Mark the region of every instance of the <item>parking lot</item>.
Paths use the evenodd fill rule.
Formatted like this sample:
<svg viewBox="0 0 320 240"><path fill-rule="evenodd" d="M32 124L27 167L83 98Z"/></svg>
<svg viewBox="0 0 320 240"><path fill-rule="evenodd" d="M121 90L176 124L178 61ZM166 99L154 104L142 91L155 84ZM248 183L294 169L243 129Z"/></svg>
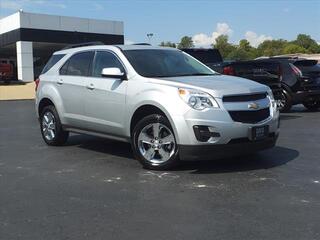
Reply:
<svg viewBox="0 0 320 240"><path fill-rule="evenodd" d="M320 118L320 112L308 112L301 106L294 107L292 112L281 116L281 134L276 147L253 156L216 161L188 163L172 171L164 172L155 172L142 169L140 164L134 160L129 144L81 135L72 135L66 147L47 147L41 138L37 120L35 116L33 101L0 101L0 239L144 239L320 239Z"/></svg>

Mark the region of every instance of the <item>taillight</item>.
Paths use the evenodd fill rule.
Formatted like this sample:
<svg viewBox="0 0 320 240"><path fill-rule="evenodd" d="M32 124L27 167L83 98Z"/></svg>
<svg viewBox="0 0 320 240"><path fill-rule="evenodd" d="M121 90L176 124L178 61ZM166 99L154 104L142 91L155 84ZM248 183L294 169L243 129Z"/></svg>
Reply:
<svg viewBox="0 0 320 240"><path fill-rule="evenodd" d="M40 83L40 79L38 77L35 81L35 91L37 91L39 83Z"/></svg>
<svg viewBox="0 0 320 240"><path fill-rule="evenodd" d="M302 73L300 69L294 65L290 63L291 64L289 64L295 75L299 76L297 77L302 77Z"/></svg>
<svg viewBox="0 0 320 240"><path fill-rule="evenodd" d="M227 66L223 68L223 74L228 75L235 75L235 73L234 68L230 66Z"/></svg>

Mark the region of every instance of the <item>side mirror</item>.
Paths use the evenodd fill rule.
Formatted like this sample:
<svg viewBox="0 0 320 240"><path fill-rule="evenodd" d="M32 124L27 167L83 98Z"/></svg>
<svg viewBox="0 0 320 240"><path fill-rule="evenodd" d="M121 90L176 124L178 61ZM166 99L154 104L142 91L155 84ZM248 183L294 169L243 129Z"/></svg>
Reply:
<svg viewBox="0 0 320 240"><path fill-rule="evenodd" d="M118 68L114 67L115 68L111 67L113 68L103 68L101 74L104 77L114 78L118 78L123 80L126 79L125 73L121 72L122 71Z"/></svg>

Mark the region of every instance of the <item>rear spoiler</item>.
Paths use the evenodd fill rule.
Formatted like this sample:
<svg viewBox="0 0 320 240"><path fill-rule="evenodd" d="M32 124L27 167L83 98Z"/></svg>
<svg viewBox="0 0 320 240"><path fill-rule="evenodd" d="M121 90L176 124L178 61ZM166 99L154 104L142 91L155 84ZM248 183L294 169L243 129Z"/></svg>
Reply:
<svg viewBox="0 0 320 240"><path fill-rule="evenodd" d="M305 59L301 60L298 60L293 63L295 66L313 66L319 63L318 62L317 60L312 60Z"/></svg>

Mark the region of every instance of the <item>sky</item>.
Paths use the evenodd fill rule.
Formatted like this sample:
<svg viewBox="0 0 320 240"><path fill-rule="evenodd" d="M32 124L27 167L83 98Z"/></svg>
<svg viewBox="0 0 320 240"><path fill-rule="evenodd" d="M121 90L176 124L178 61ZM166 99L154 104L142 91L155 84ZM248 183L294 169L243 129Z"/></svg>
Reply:
<svg viewBox="0 0 320 240"><path fill-rule="evenodd" d="M135 43L148 42L147 33L154 33L150 43L158 44L162 41L169 41L178 43L182 37L186 35L192 37L196 46L205 47L215 42L215 38L222 34L227 34L231 42L236 44L241 39L247 39L254 47L266 39L279 39L294 40L299 33L306 33L320 43L320 0L221 0L128 0L55 0L0 0L0 17L7 16L21 9L28 12L110 20L119 20L124 22L125 43Z"/></svg>

